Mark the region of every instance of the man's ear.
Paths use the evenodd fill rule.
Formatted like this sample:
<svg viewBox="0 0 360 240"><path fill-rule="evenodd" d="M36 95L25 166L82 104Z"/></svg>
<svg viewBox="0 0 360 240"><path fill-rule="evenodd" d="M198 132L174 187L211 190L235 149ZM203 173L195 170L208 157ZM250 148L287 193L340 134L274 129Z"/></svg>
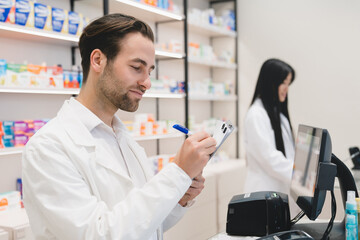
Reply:
<svg viewBox="0 0 360 240"><path fill-rule="evenodd" d="M94 49L91 53L90 58L90 65L94 72L95 71L97 73L101 73L106 65L106 57L102 52L102 51L98 49Z"/></svg>

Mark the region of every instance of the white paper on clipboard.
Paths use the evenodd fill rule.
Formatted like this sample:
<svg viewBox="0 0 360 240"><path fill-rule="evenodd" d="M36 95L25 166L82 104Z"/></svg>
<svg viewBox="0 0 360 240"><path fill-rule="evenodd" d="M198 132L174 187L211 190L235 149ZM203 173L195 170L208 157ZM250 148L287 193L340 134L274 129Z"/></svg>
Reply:
<svg viewBox="0 0 360 240"><path fill-rule="evenodd" d="M213 136L212 136L216 141L217 142L216 146L216 150L210 155L210 159L212 158L217 151L225 141L232 132L233 132L234 128L230 121L225 121L227 122L221 121L217 121L214 131Z"/></svg>

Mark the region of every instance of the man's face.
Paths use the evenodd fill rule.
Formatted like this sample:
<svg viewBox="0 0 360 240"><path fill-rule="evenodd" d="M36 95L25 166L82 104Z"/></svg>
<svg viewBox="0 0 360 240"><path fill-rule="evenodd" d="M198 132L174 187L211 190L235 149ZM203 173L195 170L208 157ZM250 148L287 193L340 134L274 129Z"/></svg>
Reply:
<svg viewBox="0 0 360 240"><path fill-rule="evenodd" d="M155 55L155 51L153 42L139 33L128 33L122 41L119 53L117 55L110 63L108 60L106 66L97 83L98 92L103 99L119 109L126 111L133 112L137 110L142 96L151 86L149 75L154 68Z"/></svg>

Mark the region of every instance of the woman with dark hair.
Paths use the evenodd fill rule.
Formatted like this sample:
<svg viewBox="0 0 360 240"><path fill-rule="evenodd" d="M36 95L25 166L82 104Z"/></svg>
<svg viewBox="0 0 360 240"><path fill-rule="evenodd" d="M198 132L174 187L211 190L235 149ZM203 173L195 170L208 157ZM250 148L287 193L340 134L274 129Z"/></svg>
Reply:
<svg viewBox="0 0 360 240"><path fill-rule="evenodd" d="M244 127L244 137L248 172L245 185L245 192L266 191L278 191L289 195L290 186L295 152L293 133L288 111L288 89L290 84L294 81L295 75L295 71L289 64L277 59L269 59L262 65L251 105L246 116Z"/></svg>

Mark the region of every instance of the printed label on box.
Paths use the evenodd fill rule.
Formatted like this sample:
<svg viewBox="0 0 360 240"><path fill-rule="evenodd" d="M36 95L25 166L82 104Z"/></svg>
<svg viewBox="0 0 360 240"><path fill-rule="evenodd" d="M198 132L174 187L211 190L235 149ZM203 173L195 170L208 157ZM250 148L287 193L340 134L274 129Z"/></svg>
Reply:
<svg viewBox="0 0 360 240"><path fill-rule="evenodd" d="M0 22L3 22L14 23L15 19L14 17L15 7L14 0L0 0Z"/></svg>
<svg viewBox="0 0 360 240"><path fill-rule="evenodd" d="M53 6L52 11L52 30L56 32L68 33L68 13L66 10L58 8L54 8Z"/></svg>
<svg viewBox="0 0 360 240"><path fill-rule="evenodd" d="M75 12L71 12L70 10L69 15L69 33L75 35L80 35L81 32L83 27L83 18L81 14Z"/></svg>
<svg viewBox="0 0 360 240"><path fill-rule="evenodd" d="M2 136L2 140L4 147L14 147L15 143L14 145L14 135L6 135L6 134Z"/></svg>
<svg viewBox="0 0 360 240"><path fill-rule="evenodd" d="M51 7L44 4L36 3L34 3L34 24L35 28L37 28L47 30L51 30Z"/></svg>
<svg viewBox="0 0 360 240"><path fill-rule="evenodd" d="M6 70L7 66L6 61L5 59L0 59L0 86L4 86L6 81Z"/></svg>
<svg viewBox="0 0 360 240"><path fill-rule="evenodd" d="M16 24L28 27L34 27L34 6L33 2L25 0L16 0L15 5L15 24Z"/></svg>
<svg viewBox="0 0 360 240"><path fill-rule="evenodd" d="M12 87L24 87L28 86L28 77L27 66L22 64L9 64L11 63L7 64L6 78L5 82L5 86Z"/></svg>
<svg viewBox="0 0 360 240"><path fill-rule="evenodd" d="M17 147L21 147L25 146L25 145L27 142L29 138L29 137L24 134L15 134L14 139L14 146Z"/></svg>

